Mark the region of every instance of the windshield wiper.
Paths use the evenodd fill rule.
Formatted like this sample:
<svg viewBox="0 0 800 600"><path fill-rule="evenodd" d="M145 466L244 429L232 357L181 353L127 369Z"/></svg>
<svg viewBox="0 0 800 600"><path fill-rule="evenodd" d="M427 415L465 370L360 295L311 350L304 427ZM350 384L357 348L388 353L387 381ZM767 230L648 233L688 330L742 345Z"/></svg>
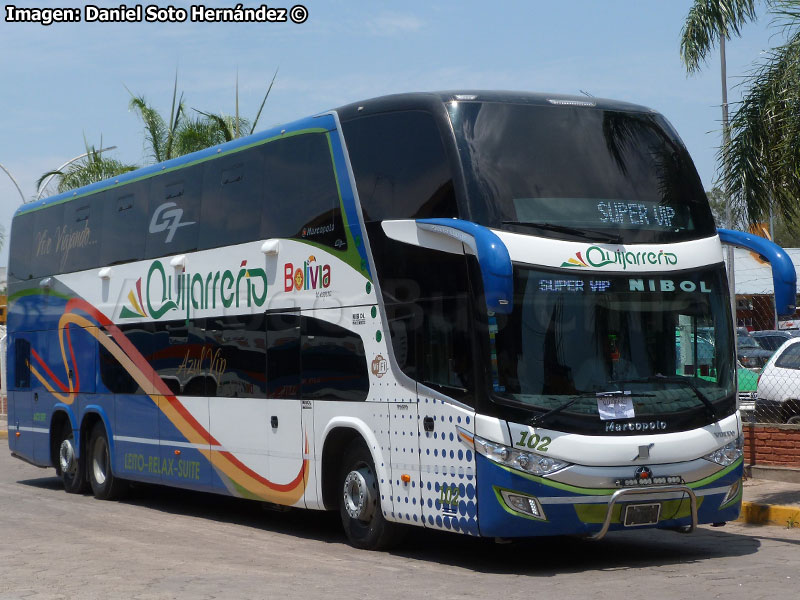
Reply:
<svg viewBox="0 0 800 600"><path fill-rule="evenodd" d="M712 419L717 420L717 415L713 404L699 389L689 378L678 376L667 376L659 374L641 378L622 380L616 380L612 383L672 383L685 386L691 389L699 400L703 403Z"/></svg>
<svg viewBox="0 0 800 600"><path fill-rule="evenodd" d="M649 397L653 394L641 393L634 394L621 390L607 391L585 392L575 394L573 398L555 408L540 414L534 416L526 423L531 426L540 425L551 416L557 414L570 407L580 399L587 398L598 398L629 397L633 396L638 397ZM620 381L613 381L609 383L620 383Z"/></svg>
<svg viewBox="0 0 800 600"><path fill-rule="evenodd" d="M531 426L536 426L541 424L551 416L559 413L573 405L580 399L588 396L584 394L577 396L553 409L535 416L526 423Z"/></svg>
<svg viewBox="0 0 800 600"><path fill-rule="evenodd" d="M532 227L545 230L564 233L586 239L599 240L614 243L623 243L620 235L602 231L574 227L543 222L504 220L502 224Z"/></svg>

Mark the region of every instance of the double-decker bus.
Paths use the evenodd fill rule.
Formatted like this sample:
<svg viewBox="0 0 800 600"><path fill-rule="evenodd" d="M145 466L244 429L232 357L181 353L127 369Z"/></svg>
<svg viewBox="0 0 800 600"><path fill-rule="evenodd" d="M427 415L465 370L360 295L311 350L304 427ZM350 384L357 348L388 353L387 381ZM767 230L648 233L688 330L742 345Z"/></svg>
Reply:
<svg viewBox="0 0 800 600"><path fill-rule="evenodd" d="M67 491L116 499L131 481L155 483L310 509L339 510L350 543L363 548L387 548L408 525L500 538L561 534L601 537L608 531L645 527L683 529L737 518L742 495L742 427L736 404L734 336L720 239L752 247L774 262L778 312L794 302L794 267L775 245L730 232L717 233L700 180L679 137L661 115L647 108L606 100L501 92L402 94L364 101L21 207L12 222L9 273L9 445L13 455L42 467L54 466Z"/></svg>

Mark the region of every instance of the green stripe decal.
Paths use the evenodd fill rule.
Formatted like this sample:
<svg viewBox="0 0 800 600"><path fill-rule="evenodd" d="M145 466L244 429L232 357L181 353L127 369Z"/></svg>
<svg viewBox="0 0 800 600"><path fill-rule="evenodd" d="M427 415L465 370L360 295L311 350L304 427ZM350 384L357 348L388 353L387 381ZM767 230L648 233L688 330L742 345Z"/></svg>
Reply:
<svg viewBox="0 0 800 600"><path fill-rule="evenodd" d="M496 466L510 473L543 485L564 491L582 495L591 495L600 496L613 494L618 488L587 488L575 486L534 475L522 472L500 464L491 462ZM741 456L737 461L715 473L707 477L695 482L685 484L688 488L694 489L706 486L723 477L740 466L744 462Z"/></svg>
<svg viewBox="0 0 800 600"><path fill-rule="evenodd" d="M656 502L661 504L661 510L659 522L667 520L686 518L691 517L691 504L688 498L683 499L667 500ZM577 515L581 522L589 524L600 524L604 522L608 506L607 504L576 504L574 507ZM621 523L621 512L624 504L616 504L612 510L611 524ZM698 511L703 501L704 497L698 497L697 501Z"/></svg>

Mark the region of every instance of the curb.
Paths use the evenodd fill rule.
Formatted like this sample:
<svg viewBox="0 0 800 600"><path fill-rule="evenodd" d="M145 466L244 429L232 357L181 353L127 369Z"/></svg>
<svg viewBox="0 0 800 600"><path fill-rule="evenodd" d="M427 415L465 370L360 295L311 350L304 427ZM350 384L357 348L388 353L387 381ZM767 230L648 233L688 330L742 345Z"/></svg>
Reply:
<svg viewBox="0 0 800 600"><path fill-rule="evenodd" d="M775 525L789 528L796 527L800 527L800 507L796 506L789 506L758 504L753 502L743 501L740 515L737 521L749 524L762 525Z"/></svg>

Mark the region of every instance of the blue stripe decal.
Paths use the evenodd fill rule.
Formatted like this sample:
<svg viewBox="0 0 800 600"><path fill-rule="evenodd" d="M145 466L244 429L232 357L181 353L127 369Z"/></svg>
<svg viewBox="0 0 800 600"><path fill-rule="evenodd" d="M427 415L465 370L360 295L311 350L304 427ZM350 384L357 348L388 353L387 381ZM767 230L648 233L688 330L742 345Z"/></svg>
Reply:
<svg viewBox="0 0 800 600"><path fill-rule="evenodd" d="M335 169L348 228L349 227L361 261L361 271L367 273L370 279L374 280L371 272L364 242L365 233L362 229L355 201L354 194L346 164L346 159L339 135L329 135L330 142L334 157ZM327 117L333 122L333 115ZM335 122L330 126L335 128Z"/></svg>
<svg viewBox="0 0 800 600"><path fill-rule="evenodd" d="M446 235L467 244L476 252L481 271L487 306L491 312L503 314L511 314L513 307L513 269L509 253L505 245L497 235L486 227L465 220L436 218L434 219L417 219L417 223L427 230Z"/></svg>

